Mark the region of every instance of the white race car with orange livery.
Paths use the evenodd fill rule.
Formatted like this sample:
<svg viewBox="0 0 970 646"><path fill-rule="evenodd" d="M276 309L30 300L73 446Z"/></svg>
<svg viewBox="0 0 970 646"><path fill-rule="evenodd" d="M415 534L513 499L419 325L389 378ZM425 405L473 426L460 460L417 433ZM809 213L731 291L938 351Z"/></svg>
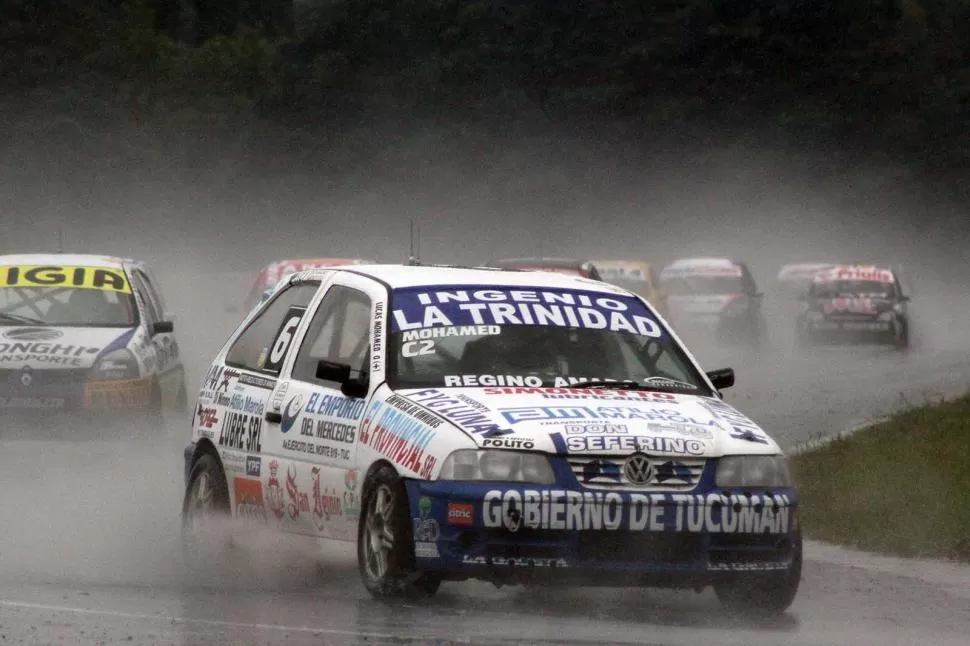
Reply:
<svg viewBox="0 0 970 646"><path fill-rule="evenodd" d="M373 261L355 258L299 258L295 259L276 260L266 265L260 270L245 302L245 308L247 312L258 304L266 300L278 283L296 272L309 269L322 268L345 265L367 264Z"/></svg>
<svg viewBox="0 0 970 646"><path fill-rule="evenodd" d="M186 406L184 372L170 314L166 314L160 290L149 267L140 261L95 255L35 254L0 256L0 429L5 437L13 433L26 438L46 437L49 431L81 440L111 426L134 432L159 429L165 409L184 410Z"/></svg>
<svg viewBox="0 0 970 646"><path fill-rule="evenodd" d="M203 384L185 458L183 538L189 568L207 568L216 554L262 531L320 541L355 541L362 582L375 597L434 593L442 582L478 578L496 583L657 586L697 589L713 586L724 605L757 613L781 612L793 601L800 581L802 548L795 491L782 450L762 429L723 400L719 391L735 382L731 369L706 373L643 298L600 281L552 273L428 266L371 265L299 272L247 317L216 356Z"/></svg>

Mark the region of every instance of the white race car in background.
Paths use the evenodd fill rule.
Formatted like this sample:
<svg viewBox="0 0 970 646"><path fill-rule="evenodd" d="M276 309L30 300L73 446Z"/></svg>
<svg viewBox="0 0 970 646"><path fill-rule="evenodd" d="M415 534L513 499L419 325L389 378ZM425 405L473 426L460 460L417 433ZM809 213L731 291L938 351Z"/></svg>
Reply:
<svg viewBox="0 0 970 646"><path fill-rule="evenodd" d="M314 539L356 542L363 584L375 597L435 592L442 581L478 578L494 582L714 588L724 605L765 614L785 610L795 597L802 569L796 494L780 447L756 424L723 401L719 391L734 384L730 369L706 374L644 299L600 281L551 273L439 267L380 265L298 272L251 313L218 353L203 383L185 457L184 540L189 566L207 567L225 546L225 517L239 518L245 536L260 528Z"/></svg>
<svg viewBox="0 0 970 646"><path fill-rule="evenodd" d="M93 422L98 426L134 423L156 429L162 422L163 409L182 410L186 408L184 373L171 315L165 313L163 298L149 267L138 261L93 255L39 254L0 256L0 429L7 431L19 425L19 417L32 420L23 432L26 436L63 421L72 436L83 436L80 422Z"/></svg>
<svg viewBox="0 0 970 646"><path fill-rule="evenodd" d="M660 273L660 287L667 295L668 317L679 330L693 328L708 332L708 336L720 342L742 342L753 345L759 344L766 332L766 322L762 310L763 293L758 290L753 276L745 263L725 258L681 258L666 266Z"/></svg>
<svg viewBox="0 0 970 646"><path fill-rule="evenodd" d="M245 302L245 308L247 312L260 303L265 301L279 283L298 271L320 268L326 268L345 265L371 264L375 261L353 258L301 258L295 259L276 260L266 265L260 270Z"/></svg>
<svg viewBox="0 0 970 646"><path fill-rule="evenodd" d="M806 295L814 278L821 272L837 266L831 263L819 263L796 263L783 265L778 272L776 279L777 285L781 291L796 297Z"/></svg>

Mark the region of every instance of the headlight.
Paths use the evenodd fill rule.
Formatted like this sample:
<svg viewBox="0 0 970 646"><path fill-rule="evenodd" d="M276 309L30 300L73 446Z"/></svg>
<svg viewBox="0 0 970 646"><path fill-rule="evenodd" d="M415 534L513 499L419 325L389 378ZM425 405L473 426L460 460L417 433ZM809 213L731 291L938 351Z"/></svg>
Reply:
<svg viewBox="0 0 970 646"><path fill-rule="evenodd" d="M716 486L722 488L747 487L788 487L792 485L787 459L782 455L744 455L742 456L726 456L719 459L716 475Z"/></svg>
<svg viewBox="0 0 970 646"><path fill-rule="evenodd" d="M555 480L550 462L544 454L492 449L481 450L465 449L453 451L444 462L439 475L439 480L517 482L541 484L552 484Z"/></svg>
<svg viewBox="0 0 970 646"><path fill-rule="evenodd" d="M139 377L139 371L137 361L134 355L128 349L120 349L109 352L99 359L92 368L91 377L95 380L116 380L133 379Z"/></svg>

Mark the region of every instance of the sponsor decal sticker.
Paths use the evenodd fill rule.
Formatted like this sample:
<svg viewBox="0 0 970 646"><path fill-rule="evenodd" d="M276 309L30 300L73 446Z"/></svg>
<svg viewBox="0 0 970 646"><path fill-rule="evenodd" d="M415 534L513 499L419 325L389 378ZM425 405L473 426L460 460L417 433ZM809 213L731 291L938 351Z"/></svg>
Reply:
<svg viewBox="0 0 970 646"><path fill-rule="evenodd" d="M457 525L468 526L474 524L474 505L470 503L464 503L448 502L447 515L448 523L452 525Z"/></svg>
<svg viewBox="0 0 970 646"><path fill-rule="evenodd" d="M1 333L3 337L12 341L49 341L62 337L63 333L56 329L40 327L32 327L30 328L18 328L6 330Z"/></svg>
<svg viewBox="0 0 970 646"><path fill-rule="evenodd" d="M565 490L510 490L490 490L485 494L481 510L483 526L490 528L504 528L514 533L522 529L637 531L661 531L762 534L784 534L789 532L791 503L786 494L695 494L594 492Z"/></svg>
<svg viewBox="0 0 970 646"><path fill-rule="evenodd" d="M123 408L143 406L151 402L151 379L139 378L139 379L89 382L85 384L83 404L84 408Z"/></svg>
<svg viewBox="0 0 970 646"><path fill-rule="evenodd" d="M360 439L362 443L407 469L426 479L430 478L437 461L436 457L425 452L435 433L434 429L423 422L379 401L374 401L368 409L362 428Z"/></svg>
<svg viewBox="0 0 970 646"><path fill-rule="evenodd" d="M532 406L528 407L504 408L498 410L502 416L512 424L530 421L559 420L566 422L576 420L642 420L662 422L674 422L707 426L717 426L716 422L709 420L698 420L687 416L676 410L632 407L628 406Z"/></svg>
<svg viewBox="0 0 970 646"><path fill-rule="evenodd" d="M282 413L282 419L280 424L282 433L288 433L292 428L302 409L303 397L302 393L296 393L287 403Z"/></svg>
<svg viewBox="0 0 970 646"><path fill-rule="evenodd" d="M246 476L259 477L261 474L261 458L258 456L246 456Z"/></svg>
<svg viewBox="0 0 970 646"><path fill-rule="evenodd" d="M700 440L677 437L633 435L607 436L574 436L565 436L565 443L568 451L572 453L605 453L620 452L624 453L641 452L652 454L691 455L702 455L708 445Z"/></svg>
<svg viewBox="0 0 970 646"><path fill-rule="evenodd" d="M238 450L243 450L250 453L261 453L261 447L262 417L231 411L225 414L220 431L218 445Z"/></svg>
<svg viewBox="0 0 970 646"><path fill-rule="evenodd" d="M655 338L661 336L661 329L645 306L638 299L627 296L606 296L601 293L576 290L546 289L537 290L462 286L442 289L411 288L395 290L392 314L392 331L396 333L425 328L467 326L531 325L611 330Z"/></svg>
<svg viewBox="0 0 970 646"><path fill-rule="evenodd" d="M499 434L511 432L494 422L481 405L476 406L456 396L434 389L424 389L419 391L407 393L408 398L419 403L449 421L474 434Z"/></svg>
<svg viewBox="0 0 970 646"><path fill-rule="evenodd" d="M126 275L122 269L100 267L48 265L34 266L12 266L0 267L0 287L62 287L92 289L131 294L131 288Z"/></svg>
<svg viewBox="0 0 970 646"><path fill-rule="evenodd" d="M463 555L462 563L468 565L506 566L523 568L527 567L550 568L561 568L568 567L568 562L562 558L509 557L497 556L469 555Z"/></svg>
<svg viewBox="0 0 970 646"><path fill-rule="evenodd" d="M416 542L423 542L435 544L439 538L440 530L437 520L429 516L432 508L432 501L427 497L422 497L419 501L419 517L413 519L413 537Z"/></svg>
<svg viewBox="0 0 970 646"><path fill-rule="evenodd" d="M321 469L314 466L311 470L313 506L312 513L315 524L318 530L322 531L333 517L341 517L343 513L341 502L335 491L329 490L321 491L320 478Z"/></svg>
<svg viewBox="0 0 970 646"><path fill-rule="evenodd" d="M247 478L236 477L233 481L234 497L236 505L236 516L248 520L254 520L262 523L266 523L266 511L264 506L263 489L260 481Z"/></svg>

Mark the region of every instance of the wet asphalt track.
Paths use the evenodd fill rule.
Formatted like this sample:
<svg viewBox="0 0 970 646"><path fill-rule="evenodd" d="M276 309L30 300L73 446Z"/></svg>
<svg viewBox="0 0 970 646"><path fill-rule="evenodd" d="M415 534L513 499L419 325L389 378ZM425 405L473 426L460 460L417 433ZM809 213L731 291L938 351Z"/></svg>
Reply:
<svg viewBox="0 0 970 646"><path fill-rule="evenodd" d="M29 442L7 442L0 457L4 486L0 502L0 644L510 644L514 643L763 644L966 644L970 628L970 567L875 558L809 543L801 592L790 612L778 619L760 620L735 616L721 609L712 593L617 589L553 590L503 588L477 583L446 584L429 602L385 604L370 600L359 583L351 547L324 555L318 572L315 553L271 540L261 545L249 571L230 577L188 578L181 569L178 547L178 516L182 485L180 450L188 431L184 420L171 420L169 436L156 442L88 445ZM952 321L939 314L922 326L912 353L902 355L885 348L824 348L808 353L794 351L778 325L769 348L757 354L698 350L707 369L731 365L738 370L738 385L726 398L765 426L787 449L875 418L902 404L961 393L970 382L970 344L952 336L963 304L934 310L953 313ZM222 326L210 326L201 334L182 334L192 386L239 314L221 314ZM183 331L193 322L191 313L180 320Z"/></svg>

